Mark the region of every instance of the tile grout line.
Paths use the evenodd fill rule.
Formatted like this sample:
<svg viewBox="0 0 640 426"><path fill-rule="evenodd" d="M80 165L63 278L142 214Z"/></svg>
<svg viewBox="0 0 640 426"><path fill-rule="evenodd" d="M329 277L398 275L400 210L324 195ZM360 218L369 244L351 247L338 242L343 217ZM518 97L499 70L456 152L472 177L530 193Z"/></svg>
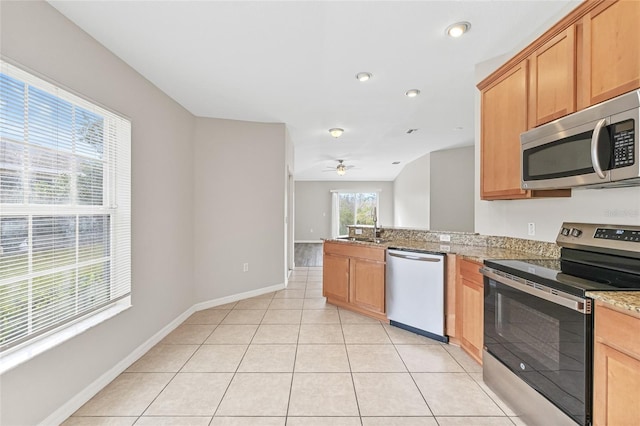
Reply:
<svg viewBox="0 0 640 426"><path fill-rule="evenodd" d="M302 320L303 310L301 310L300 321L298 329L298 333L297 337L293 363L290 383L289 392L287 403L287 407L285 415L285 426L288 422L289 416L289 411L291 403L291 399L293 391L293 384L295 373L295 366L296 362L301 330L302 324ZM305 278L305 293L306 291L306 285L307 281ZM303 300L303 307L304 305L304 298Z"/></svg>

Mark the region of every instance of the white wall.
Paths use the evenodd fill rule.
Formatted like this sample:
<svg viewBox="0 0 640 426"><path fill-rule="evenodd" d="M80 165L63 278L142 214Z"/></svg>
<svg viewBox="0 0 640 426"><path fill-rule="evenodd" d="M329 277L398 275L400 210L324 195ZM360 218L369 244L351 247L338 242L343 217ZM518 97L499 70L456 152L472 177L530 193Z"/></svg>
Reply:
<svg viewBox="0 0 640 426"><path fill-rule="evenodd" d="M565 221L609 224L640 225L640 187L611 189L573 189L571 198L555 198L497 201L480 201L480 92L476 89L475 102L475 135L476 139L475 160L476 167L475 192L475 231L482 234L493 235L500 235L554 242L561 225ZM484 62L476 66L476 81L480 81L504 63L517 52L513 52ZM528 223L535 223L536 236L529 236L527 232Z"/></svg>
<svg viewBox="0 0 640 426"><path fill-rule="evenodd" d="M393 209L394 195L393 182L385 181L362 182L358 181L295 181L295 241L319 241L324 238L331 238L331 217L332 199L330 190L348 190L360 192L372 192L380 190L378 220L380 226L392 226L394 214Z"/></svg>
<svg viewBox="0 0 640 426"><path fill-rule="evenodd" d="M430 230L441 230L474 232L474 181L475 177L474 156L474 146L431 152L430 183Z"/></svg>
<svg viewBox="0 0 640 426"><path fill-rule="evenodd" d="M73 24L44 2L3 2L0 19L0 49L3 55L79 93L127 116L132 119L132 304L132 308L59 346L1 375L0 425L32 425L41 422L191 306L194 302L192 225L190 219L193 215L192 144L193 116Z"/></svg>
<svg viewBox="0 0 640 426"><path fill-rule="evenodd" d="M394 226L426 229L430 229L430 205L431 177L430 171L431 165L431 155L427 154L407 164L404 167L393 182L394 194Z"/></svg>
<svg viewBox="0 0 640 426"><path fill-rule="evenodd" d="M194 249L196 301L205 301L277 284L284 284L284 233L286 170L285 126L281 124L268 124L208 118L197 118L196 122L194 158ZM249 263L249 272L243 272L243 263Z"/></svg>

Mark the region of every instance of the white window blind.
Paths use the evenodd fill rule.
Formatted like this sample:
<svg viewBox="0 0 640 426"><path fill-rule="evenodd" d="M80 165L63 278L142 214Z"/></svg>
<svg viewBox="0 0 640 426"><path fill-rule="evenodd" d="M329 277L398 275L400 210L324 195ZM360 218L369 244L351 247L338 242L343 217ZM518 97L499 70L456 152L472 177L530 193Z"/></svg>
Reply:
<svg viewBox="0 0 640 426"><path fill-rule="evenodd" d="M131 284L130 191L130 162L131 126L130 121L5 62L0 62L0 356L44 336L49 336L130 296Z"/></svg>

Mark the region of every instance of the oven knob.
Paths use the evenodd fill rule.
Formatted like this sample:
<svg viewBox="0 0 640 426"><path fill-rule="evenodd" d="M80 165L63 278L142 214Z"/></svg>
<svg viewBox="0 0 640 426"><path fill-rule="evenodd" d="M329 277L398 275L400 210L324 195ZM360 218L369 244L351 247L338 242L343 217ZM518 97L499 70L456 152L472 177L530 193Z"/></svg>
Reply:
<svg viewBox="0 0 640 426"><path fill-rule="evenodd" d="M570 232L570 229L568 228L563 227L561 231L561 234L565 236L569 236Z"/></svg>
<svg viewBox="0 0 640 426"><path fill-rule="evenodd" d="M574 228L571 231L571 235L574 237L579 237L582 233L582 231L578 229Z"/></svg>

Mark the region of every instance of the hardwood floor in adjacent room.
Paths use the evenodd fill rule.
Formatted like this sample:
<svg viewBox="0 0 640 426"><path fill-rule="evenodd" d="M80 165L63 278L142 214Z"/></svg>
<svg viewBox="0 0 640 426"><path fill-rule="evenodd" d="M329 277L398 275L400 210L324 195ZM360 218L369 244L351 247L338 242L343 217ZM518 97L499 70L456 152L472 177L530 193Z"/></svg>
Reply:
<svg viewBox="0 0 640 426"><path fill-rule="evenodd" d="M294 248L294 261L296 267L319 267L323 265L322 258L322 251L323 243L295 243Z"/></svg>

